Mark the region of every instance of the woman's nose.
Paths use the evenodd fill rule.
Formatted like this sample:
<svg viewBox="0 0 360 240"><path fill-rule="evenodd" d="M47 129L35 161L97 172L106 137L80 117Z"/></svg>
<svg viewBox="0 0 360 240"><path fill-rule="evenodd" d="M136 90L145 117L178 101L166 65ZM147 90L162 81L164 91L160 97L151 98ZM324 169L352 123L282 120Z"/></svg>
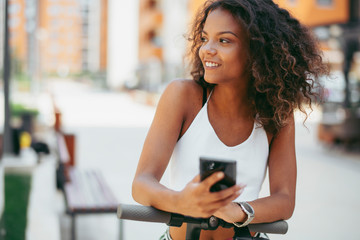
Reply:
<svg viewBox="0 0 360 240"><path fill-rule="evenodd" d="M209 42L207 44L203 46L203 50L205 54L208 54L213 55L217 53L217 51L214 45L215 44L213 44Z"/></svg>

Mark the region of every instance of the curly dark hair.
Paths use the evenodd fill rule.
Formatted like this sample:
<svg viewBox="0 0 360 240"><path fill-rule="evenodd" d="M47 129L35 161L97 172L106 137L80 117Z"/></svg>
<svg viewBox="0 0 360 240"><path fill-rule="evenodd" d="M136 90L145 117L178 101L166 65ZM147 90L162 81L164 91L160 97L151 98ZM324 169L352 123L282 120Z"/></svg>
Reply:
<svg viewBox="0 0 360 240"><path fill-rule="evenodd" d="M316 80L320 76L328 73L327 65L323 63L320 50L317 42L308 28L300 24L298 20L291 16L287 10L281 8L271 0L211 0L206 2L202 10L198 12L188 38L191 43L189 54L191 61L191 74L194 80L204 87L209 88L215 86L206 82L204 78L204 68L198 53L202 44L201 35L206 19L210 12L216 9L226 10L242 25L249 42L249 58L250 82L248 92L256 120L268 131L275 134L286 124L289 117L296 108L308 116L302 104L307 104L311 107L313 100L317 98L314 89L318 85Z"/></svg>

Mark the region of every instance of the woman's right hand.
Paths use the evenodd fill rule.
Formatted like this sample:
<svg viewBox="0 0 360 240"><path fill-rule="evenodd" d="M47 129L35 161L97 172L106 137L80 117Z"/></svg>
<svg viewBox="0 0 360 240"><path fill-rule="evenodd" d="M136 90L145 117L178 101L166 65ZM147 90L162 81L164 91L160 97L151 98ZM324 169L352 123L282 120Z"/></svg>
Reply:
<svg viewBox="0 0 360 240"><path fill-rule="evenodd" d="M225 206L237 198L242 192L244 188L244 185L235 185L231 187L221 191L217 192L210 192L210 188L217 182L224 178L224 172L216 172L202 181L200 181L200 175L197 175L193 180L188 183L182 191L178 192L178 195L176 199L177 212L187 216L207 218L211 216L220 208Z"/></svg>

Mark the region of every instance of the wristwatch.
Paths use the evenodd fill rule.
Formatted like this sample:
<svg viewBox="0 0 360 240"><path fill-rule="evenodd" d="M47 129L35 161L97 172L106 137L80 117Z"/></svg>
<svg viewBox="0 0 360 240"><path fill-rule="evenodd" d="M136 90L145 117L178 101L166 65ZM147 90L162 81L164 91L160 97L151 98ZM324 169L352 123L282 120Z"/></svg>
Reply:
<svg viewBox="0 0 360 240"><path fill-rule="evenodd" d="M237 227L244 227L248 225L253 220L255 212L254 211L254 210L250 204L246 202L237 202L237 203L241 208L247 215L247 217L246 221L242 223L238 222L234 222L233 224Z"/></svg>

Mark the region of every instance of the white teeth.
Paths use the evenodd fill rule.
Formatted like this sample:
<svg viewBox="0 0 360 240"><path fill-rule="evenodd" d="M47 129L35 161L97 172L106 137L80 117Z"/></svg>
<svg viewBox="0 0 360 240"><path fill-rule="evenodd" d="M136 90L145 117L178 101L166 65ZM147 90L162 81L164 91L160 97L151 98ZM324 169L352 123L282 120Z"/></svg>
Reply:
<svg viewBox="0 0 360 240"><path fill-rule="evenodd" d="M210 62L205 62L205 66L210 67L215 67L219 66L219 64Z"/></svg>

